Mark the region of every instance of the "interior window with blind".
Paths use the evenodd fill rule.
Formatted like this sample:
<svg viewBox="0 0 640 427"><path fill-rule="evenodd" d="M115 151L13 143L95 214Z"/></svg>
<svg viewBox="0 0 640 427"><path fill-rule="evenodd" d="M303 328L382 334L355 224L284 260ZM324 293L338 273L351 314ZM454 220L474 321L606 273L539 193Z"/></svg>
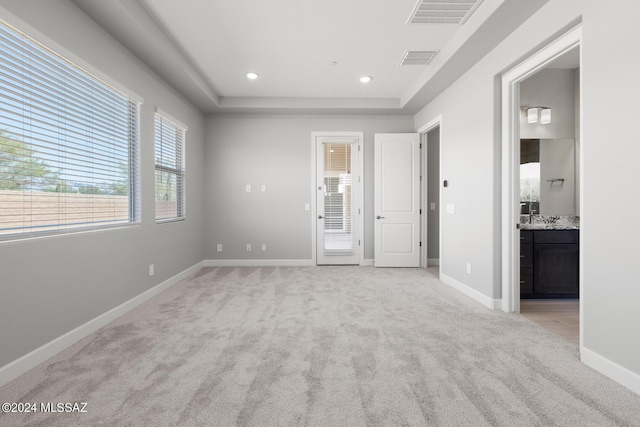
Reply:
<svg viewBox="0 0 640 427"><path fill-rule="evenodd" d="M7 23L0 21L0 240L6 240L131 224L138 222L137 164L139 102Z"/></svg>
<svg viewBox="0 0 640 427"><path fill-rule="evenodd" d="M185 181L184 150L186 127L178 123L161 112L157 112L155 118L155 203L156 221L171 221L185 218L185 202L184 185Z"/></svg>

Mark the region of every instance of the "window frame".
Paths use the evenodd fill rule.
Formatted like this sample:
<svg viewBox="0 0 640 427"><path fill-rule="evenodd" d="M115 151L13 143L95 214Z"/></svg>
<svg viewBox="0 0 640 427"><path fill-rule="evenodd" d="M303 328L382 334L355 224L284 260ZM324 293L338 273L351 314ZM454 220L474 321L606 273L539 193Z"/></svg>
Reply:
<svg viewBox="0 0 640 427"><path fill-rule="evenodd" d="M156 106L154 117L154 201L155 222L159 224L186 220L186 136L188 129L186 125L161 109ZM157 181L156 173L158 172L176 175L176 216L158 218ZM162 129L158 129L159 122L161 126L170 126L172 131L177 135L174 140L176 157L175 167L171 167L158 162L158 144L162 145L166 142L162 135Z"/></svg>

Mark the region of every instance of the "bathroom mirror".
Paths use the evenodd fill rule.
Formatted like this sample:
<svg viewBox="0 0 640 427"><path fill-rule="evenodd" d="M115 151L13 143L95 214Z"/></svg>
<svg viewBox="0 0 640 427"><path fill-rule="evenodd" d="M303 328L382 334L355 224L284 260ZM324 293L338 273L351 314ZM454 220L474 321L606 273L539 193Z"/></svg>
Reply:
<svg viewBox="0 0 640 427"><path fill-rule="evenodd" d="M575 139L521 139L520 181L520 198L521 214L562 215L576 215L576 154Z"/></svg>

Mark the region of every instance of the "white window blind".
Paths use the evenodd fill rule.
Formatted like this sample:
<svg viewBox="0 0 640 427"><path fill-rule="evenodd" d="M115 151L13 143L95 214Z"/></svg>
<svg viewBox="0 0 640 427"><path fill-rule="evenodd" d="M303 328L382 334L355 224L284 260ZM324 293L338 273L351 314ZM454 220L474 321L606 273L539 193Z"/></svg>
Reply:
<svg viewBox="0 0 640 427"><path fill-rule="evenodd" d="M358 145L349 143L324 143L324 249L325 255L351 255L356 251L358 243L358 237L357 221L353 220L358 210L358 185L353 182L353 178L358 175L357 166L357 156L353 154L353 150Z"/></svg>
<svg viewBox="0 0 640 427"><path fill-rule="evenodd" d="M136 223L139 217L137 183L139 102L10 25L0 20L0 241L51 233L55 234Z"/></svg>
<svg viewBox="0 0 640 427"><path fill-rule="evenodd" d="M156 196L155 200L156 221L167 221L185 219L185 174L184 155L186 128L158 111L155 116L155 192Z"/></svg>

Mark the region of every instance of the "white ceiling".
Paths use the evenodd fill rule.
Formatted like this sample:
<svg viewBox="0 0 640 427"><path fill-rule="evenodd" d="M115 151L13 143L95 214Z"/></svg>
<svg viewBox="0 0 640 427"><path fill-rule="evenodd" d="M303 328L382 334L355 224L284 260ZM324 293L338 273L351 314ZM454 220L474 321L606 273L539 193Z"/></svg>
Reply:
<svg viewBox="0 0 640 427"><path fill-rule="evenodd" d="M478 0L479 6L464 24L407 24L418 0L235 0L72 0L84 11L204 112L297 112L413 114L454 81L548 0ZM399 66L406 50L439 50L434 59L427 65ZM248 71L258 72L259 78L250 82L245 76ZM358 78L364 75L373 76L371 84L361 84ZM473 2L475 0L431 0L449 3Z"/></svg>

